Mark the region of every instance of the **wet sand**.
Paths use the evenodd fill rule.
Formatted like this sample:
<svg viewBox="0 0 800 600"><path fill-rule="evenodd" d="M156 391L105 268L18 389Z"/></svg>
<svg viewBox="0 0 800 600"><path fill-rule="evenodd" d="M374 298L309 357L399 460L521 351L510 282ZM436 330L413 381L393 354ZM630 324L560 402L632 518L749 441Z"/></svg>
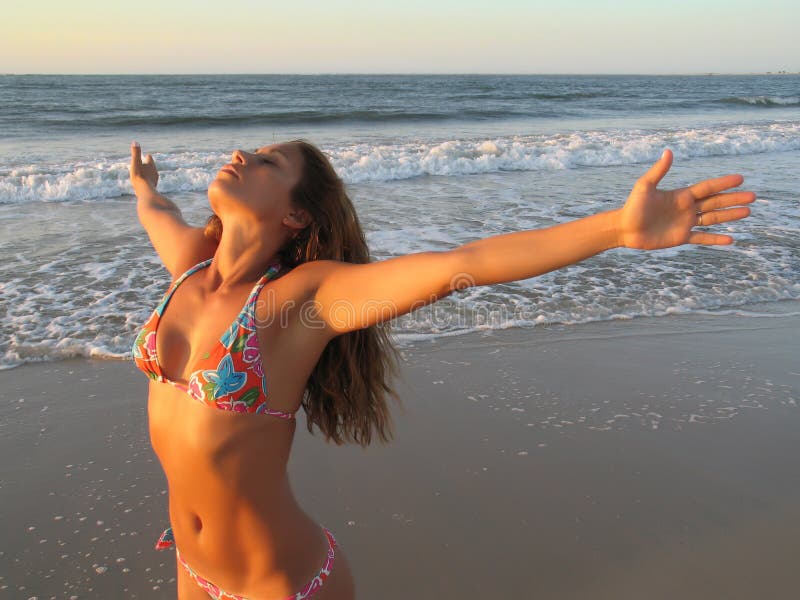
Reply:
<svg viewBox="0 0 800 600"><path fill-rule="evenodd" d="M468 335L407 347L399 388L405 409L394 411L398 435L390 446L336 447L308 434L300 416L290 470L297 497L309 513L332 530L349 555L360 600L496 598L709 599L792 597L800 586L796 558L800 552L800 351L800 317L677 316ZM174 554L151 549L167 518L166 483L148 441L146 422L146 379L128 362L75 360L23 366L0 374L0 598L175 598Z"/></svg>

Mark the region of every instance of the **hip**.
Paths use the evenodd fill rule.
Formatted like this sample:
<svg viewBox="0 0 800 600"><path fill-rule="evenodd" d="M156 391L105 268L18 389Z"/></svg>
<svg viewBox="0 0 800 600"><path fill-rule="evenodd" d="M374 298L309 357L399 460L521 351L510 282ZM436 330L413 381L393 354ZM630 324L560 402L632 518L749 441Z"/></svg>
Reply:
<svg viewBox="0 0 800 600"><path fill-rule="evenodd" d="M314 578L327 559L334 536L312 519L296 505L290 507L273 504L256 509L244 502L236 502L229 506L213 508L179 506L170 501L170 532L161 539L157 547L175 547L180 549L180 557L198 575L224 590L239 590L260 591L255 597L282 597L268 592L290 586L293 591L302 589L310 579Z"/></svg>

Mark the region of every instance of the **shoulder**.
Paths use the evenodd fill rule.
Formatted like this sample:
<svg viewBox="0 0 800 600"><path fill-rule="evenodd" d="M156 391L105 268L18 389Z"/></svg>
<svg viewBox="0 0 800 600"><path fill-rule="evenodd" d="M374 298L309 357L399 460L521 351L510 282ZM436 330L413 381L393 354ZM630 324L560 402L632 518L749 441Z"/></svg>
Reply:
<svg viewBox="0 0 800 600"><path fill-rule="evenodd" d="M356 266L355 264L334 260L316 260L303 263L280 274L278 278L281 283L282 287L298 292L298 296L303 297L310 294L312 297L319 284L327 278L345 269Z"/></svg>
<svg viewBox="0 0 800 600"><path fill-rule="evenodd" d="M256 311L257 318L262 319L267 318L273 314L294 312L302 306L312 302L321 281L345 263L329 260L317 260L303 263L293 268L282 270L277 277L269 281L261 289L257 298Z"/></svg>
<svg viewBox="0 0 800 600"><path fill-rule="evenodd" d="M262 338L288 345L287 347L305 348L308 343L316 345L321 344L320 350L330 338L330 332L321 316L320 306L315 297L321 276L335 266L319 264L324 262L335 263L337 261L312 261L297 266L270 281L262 287L257 298L255 308L255 317L258 328L262 330Z"/></svg>

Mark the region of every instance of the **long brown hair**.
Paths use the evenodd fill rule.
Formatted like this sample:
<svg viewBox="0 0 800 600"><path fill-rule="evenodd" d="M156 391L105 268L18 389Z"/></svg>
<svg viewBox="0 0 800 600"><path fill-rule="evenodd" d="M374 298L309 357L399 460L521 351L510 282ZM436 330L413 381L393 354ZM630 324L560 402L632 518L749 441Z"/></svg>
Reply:
<svg viewBox="0 0 800 600"><path fill-rule="evenodd" d="M312 428L315 423L327 439L339 444L352 441L366 447L371 442L373 429L381 442L386 443L392 438L393 431L387 396L391 396L400 404L400 400L387 380L397 372L398 353L391 343L388 323L381 323L334 337L326 346L307 383L302 404L306 413L308 431L314 433ZM315 260L334 260L352 263L368 263L370 259L367 243L355 210L343 183L324 154L315 146L303 140L295 140L304 158L303 172L291 195L294 206L306 210L311 217L311 223L281 249L279 256L284 267L292 268L302 263ZM223 225L217 215L212 214L206 225L205 235L220 239Z"/></svg>

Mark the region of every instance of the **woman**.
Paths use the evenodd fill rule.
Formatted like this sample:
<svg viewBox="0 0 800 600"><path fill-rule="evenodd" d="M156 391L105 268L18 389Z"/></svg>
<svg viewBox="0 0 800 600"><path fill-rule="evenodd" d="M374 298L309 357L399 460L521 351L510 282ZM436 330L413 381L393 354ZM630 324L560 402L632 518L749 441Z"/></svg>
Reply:
<svg viewBox="0 0 800 600"><path fill-rule="evenodd" d="M354 581L346 558L331 532L315 523L298 505L289 486L286 468L300 406L328 439L368 444L374 431L383 442L390 438L386 377L393 368L394 356L382 323L465 287L525 279L566 266L613 247L656 249L685 244L732 244L732 237L692 229L745 218L756 195L746 191L724 192L744 181L738 174L705 181L684 189L661 192L656 186L671 167L672 155L668 150L636 184L623 207L544 229L498 235L443 252L424 252L371 263L359 223L342 183L319 150L304 141L268 145L253 152L236 151L208 188L213 215L204 229L187 225L177 206L156 192L157 171L150 155L142 162L140 146L133 144L130 170L140 220L174 282L134 343L134 361L151 377L148 410L152 444L169 482L171 529L162 536L159 546L177 546L179 598L228 598L346 600L354 598Z"/></svg>

